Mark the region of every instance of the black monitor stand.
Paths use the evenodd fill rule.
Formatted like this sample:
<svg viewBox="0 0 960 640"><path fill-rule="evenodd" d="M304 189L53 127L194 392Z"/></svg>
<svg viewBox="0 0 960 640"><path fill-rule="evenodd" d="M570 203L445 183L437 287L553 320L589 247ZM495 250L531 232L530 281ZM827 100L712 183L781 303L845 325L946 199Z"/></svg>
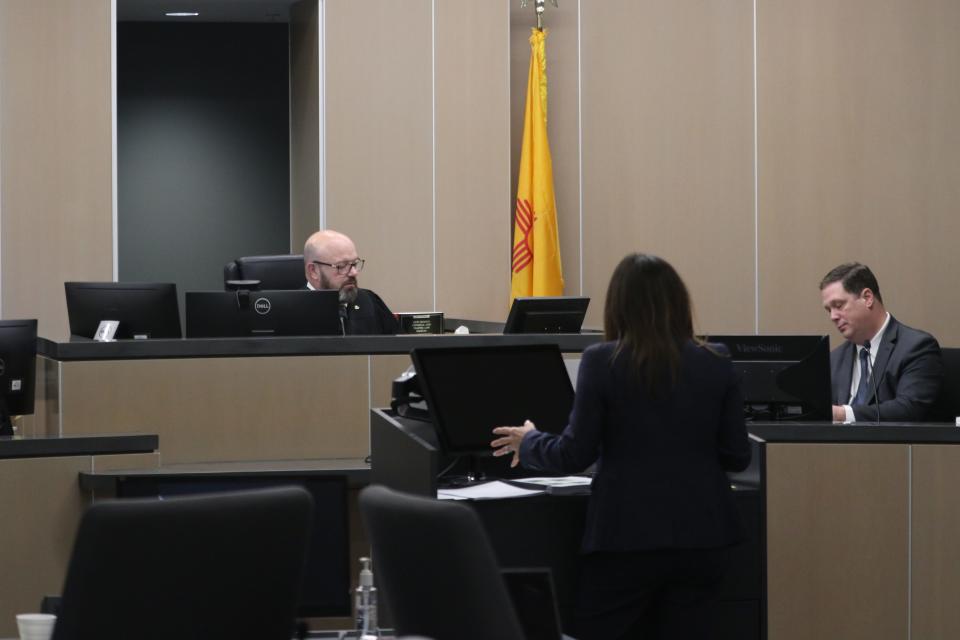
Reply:
<svg viewBox="0 0 960 640"><path fill-rule="evenodd" d="M0 394L0 437L5 436L13 436L14 434L12 418L8 410L7 404L4 398Z"/></svg>
<svg viewBox="0 0 960 640"><path fill-rule="evenodd" d="M483 483L491 479L487 475L481 467L478 456L474 455L467 455L460 459L465 459L467 466L465 473L461 474L444 475L439 478L439 482L446 486L459 487L465 487Z"/></svg>

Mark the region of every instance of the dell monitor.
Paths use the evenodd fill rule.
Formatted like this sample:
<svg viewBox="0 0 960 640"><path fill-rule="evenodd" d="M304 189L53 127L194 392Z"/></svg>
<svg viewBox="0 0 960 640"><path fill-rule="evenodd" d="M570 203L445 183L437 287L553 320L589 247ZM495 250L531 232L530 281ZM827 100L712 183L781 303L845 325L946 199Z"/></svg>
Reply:
<svg viewBox="0 0 960 640"><path fill-rule="evenodd" d="M114 321L118 323L113 339L137 339L182 338L176 285L172 283L86 282L65 282L67 310L71 335L94 339L102 321Z"/></svg>
<svg viewBox="0 0 960 640"><path fill-rule="evenodd" d="M529 418L541 432L559 433L566 427L573 404L574 391L558 345L523 345L514 346L416 348L411 353L420 387L443 452L449 456L469 456L472 463L492 455L490 443L493 438L492 429L497 426L521 425ZM487 466L503 477L509 474L509 460L502 458Z"/></svg>
<svg viewBox="0 0 960 640"><path fill-rule="evenodd" d="M810 420L832 420L832 404L829 341L827 336L751 336L708 336L708 342L724 344L729 351L735 368L741 376L741 388L743 392L746 418L756 420Z"/></svg>
<svg viewBox="0 0 960 640"><path fill-rule="evenodd" d="M344 333L340 313L339 292L335 290L322 290L314 291L303 289L299 290L231 291L203 291L185 292L186 320L186 338L197 338L273 336L309 336L340 335Z"/></svg>
<svg viewBox="0 0 960 640"><path fill-rule="evenodd" d="M34 398L37 332L37 320L0 320L0 386L0 436L14 436L11 416L28 415L34 413Z"/></svg>
<svg viewBox="0 0 960 640"><path fill-rule="evenodd" d="M589 297L518 297L514 299L503 330L503 334L518 333L579 333L589 304Z"/></svg>

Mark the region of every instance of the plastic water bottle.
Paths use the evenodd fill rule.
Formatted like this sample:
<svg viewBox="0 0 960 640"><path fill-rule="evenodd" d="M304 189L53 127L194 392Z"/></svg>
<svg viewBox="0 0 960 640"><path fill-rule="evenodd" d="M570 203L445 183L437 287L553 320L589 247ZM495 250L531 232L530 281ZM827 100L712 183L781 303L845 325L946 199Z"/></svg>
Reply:
<svg viewBox="0 0 960 640"><path fill-rule="evenodd" d="M371 570L371 560L367 557L360 557L359 561L361 566L359 577L359 584L355 591L356 629L358 636L362 638L379 636L377 624L377 590L373 583L373 574Z"/></svg>

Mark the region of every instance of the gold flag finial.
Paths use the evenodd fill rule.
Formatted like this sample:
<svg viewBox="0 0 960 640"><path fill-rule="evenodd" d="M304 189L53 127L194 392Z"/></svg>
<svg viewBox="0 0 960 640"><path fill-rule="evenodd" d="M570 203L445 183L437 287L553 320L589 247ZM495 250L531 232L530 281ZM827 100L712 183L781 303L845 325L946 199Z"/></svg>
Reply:
<svg viewBox="0 0 960 640"><path fill-rule="evenodd" d="M546 0L534 0L537 19L537 29L543 31L543 15L545 8ZM522 8L526 8L530 0L521 0L520 7ZM557 0L550 0L554 8L558 8Z"/></svg>

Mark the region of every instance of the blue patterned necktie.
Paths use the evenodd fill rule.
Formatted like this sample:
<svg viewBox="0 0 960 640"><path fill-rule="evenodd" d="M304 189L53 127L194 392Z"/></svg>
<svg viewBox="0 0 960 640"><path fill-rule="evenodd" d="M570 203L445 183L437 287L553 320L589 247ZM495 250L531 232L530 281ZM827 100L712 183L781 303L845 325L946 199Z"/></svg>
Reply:
<svg viewBox="0 0 960 640"><path fill-rule="evenodd" d="M872 373L870 367L870 354L869 347L865 346L860 351L859 355L860 365L860 379L856 394L851 401L851 406L862 405L868 404L868 400L870 393L870 387L869 380Z"/></svg>

